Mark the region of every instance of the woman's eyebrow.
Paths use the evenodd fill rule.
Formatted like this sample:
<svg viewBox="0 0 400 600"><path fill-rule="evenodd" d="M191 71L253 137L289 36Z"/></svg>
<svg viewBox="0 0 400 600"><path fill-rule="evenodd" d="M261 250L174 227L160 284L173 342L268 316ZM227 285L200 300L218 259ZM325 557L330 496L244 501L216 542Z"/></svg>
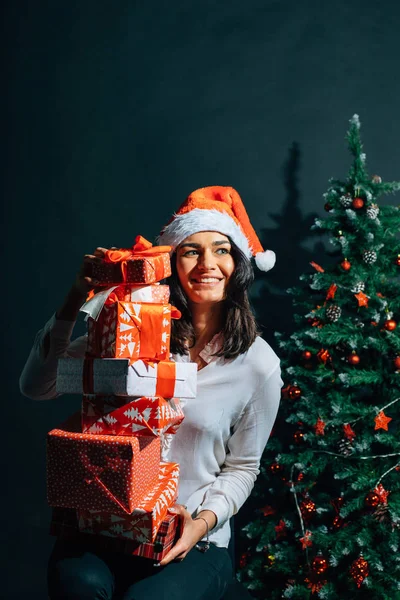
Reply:
<svg viewBox="0 0 400 600"><path fill-rule="evenodd" d="M184 247L189 247L200 248L201 246L200 244L196 243L184 243L186 244L181 244L179 247L179 249L186 248Z"/></svg>
<svg viewBox="0 0 400 600"><path fill-rule="evenodd" d="M201 248L201 244L192 242L191 243L187 243L180 245L180 249L187 247L200 248ZM220 240L212 242L212 246L218 246L224 244L230 244L229 240Z"/></svg>
<svg viewBox="0 0 400 600"><path fill-rule="evenodd" d="M229 240L219 240L221 241L216 241L212 242L213 247L214 246L217 245L227 244L231 245L230 244Z"/></svg>

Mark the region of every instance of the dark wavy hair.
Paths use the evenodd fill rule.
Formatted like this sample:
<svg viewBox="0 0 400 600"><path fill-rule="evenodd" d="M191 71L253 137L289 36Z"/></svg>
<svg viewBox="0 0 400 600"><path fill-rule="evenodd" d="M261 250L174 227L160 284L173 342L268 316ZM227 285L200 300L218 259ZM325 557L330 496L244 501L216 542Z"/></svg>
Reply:
<svg viewBox="0 0 400 600"><path fill-rule="evenodd" d="M224 303L222 334L223 338L222 346L215 356L233 359L247 351L253 343L259 334L255 318L249 302L247 291L254 279L254 273L250 261L238 247L229 239L231 246L231 254L234 261L235 267L227 285ZM186 340L195 342L195 334L193 326L191 313L187 297L180 283L176 266L176 252L171 257L171 265L172 273L167 282L170 286L171 296L170 302L180 310L182 314L181 319L172 321L171 334L171 352L182 355L188 354Z"/></svg>

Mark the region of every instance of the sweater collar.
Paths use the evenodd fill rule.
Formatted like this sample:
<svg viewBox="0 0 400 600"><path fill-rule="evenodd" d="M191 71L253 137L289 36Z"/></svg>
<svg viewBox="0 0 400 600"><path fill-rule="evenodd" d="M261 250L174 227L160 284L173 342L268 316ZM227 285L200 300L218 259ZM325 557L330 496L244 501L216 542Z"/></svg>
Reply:
<svg viewBox="0 0 400 600"><path fill-rule="evenodd" d="M198 355L208 364L218 357L212 356L221 349L223 340L222 332L217 332L211 340L203 349Z"/></svg>

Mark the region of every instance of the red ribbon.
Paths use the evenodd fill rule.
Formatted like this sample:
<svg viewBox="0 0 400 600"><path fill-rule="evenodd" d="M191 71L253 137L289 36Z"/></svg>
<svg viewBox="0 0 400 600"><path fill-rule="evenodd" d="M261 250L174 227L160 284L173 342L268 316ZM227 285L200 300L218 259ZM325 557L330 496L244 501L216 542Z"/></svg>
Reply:
<svg viewBox="0 0 400 600"><path fill-rule="evenodd" d="M84 482L89 485L96 484L103 490L105 494L112 502L117 504L125 513L129 513L129 507L124 506L124 504L115 496L112 493L107 487L101 480L99 476L105 469L102 467L92 464L87 454L82 450L79 453L82 464L84 468L90 476L84 476ZM110 457L106 457L106 460L114 460ZM114 468L111 470L115 470Z"/></svg>
<svg viewBox="0 0 400 600"><path fill-rule="evenodd" d="M136 236L135 243L131 249L107 250L104 256L104 261L107 263L121 263L121 269L124 283L127 281L127 261L132 260L149 257L156 257L171 252L171 246L154 246L147 240L141 236ZM163 264L156 265L149 263L155 270L157 274L157 278L162 278L163 272L162 270Z"/></svg>
<svg viewBox="0 0 400 600"><path fill-rule="evenodd" d="M176 363L168 361L162 361L158 363L157 370L157 375L156 390L155 395L160 396L164 398L170 398L174 397L175 386L176 378Z"/></svg>

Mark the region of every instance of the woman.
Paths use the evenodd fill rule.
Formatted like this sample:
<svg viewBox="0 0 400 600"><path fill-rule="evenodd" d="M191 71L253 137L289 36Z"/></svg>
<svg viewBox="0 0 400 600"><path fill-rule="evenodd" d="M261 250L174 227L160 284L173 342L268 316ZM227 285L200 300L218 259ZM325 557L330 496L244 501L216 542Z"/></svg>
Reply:
<svg viewBox="0 0 400 600"><path fill-rule="evenodd" d="M110 599L116 597L126 600L148 598L186 600L221 598L233 573L227 549L230 537L229 518L236 513L250 494L259 471L260 459L276 417L282 384L278 358L265 341L258 337L255 321L248 302L247 290L253 279L250 257L255 254L257 265L264 270L271 268L275 260L273 253L263 251L238 194L233 188L214 186L194 191L186 200L160 235L160 243L172 246L171 302L182 311L182 319L174 323L171 338L171 350L176 361L195 361L198 366L198 390L196 399L184 405L185 418L178 432L170 438L168 460L180 463L179 498L175 509L184 519L183 535L159 565L153 565L150 560L102 552L76 543L57 542L49 563L49 593L51 599ZM70 343L70 337L79 309L87 294L98 283L84 274L86 264L101 261L106 249L98 247L93 255L88 255L63 306L38 334L21 378L21 393L35 399L54 398L57 361L60 356L84 356L86 342L84 337Z"/></svg>

